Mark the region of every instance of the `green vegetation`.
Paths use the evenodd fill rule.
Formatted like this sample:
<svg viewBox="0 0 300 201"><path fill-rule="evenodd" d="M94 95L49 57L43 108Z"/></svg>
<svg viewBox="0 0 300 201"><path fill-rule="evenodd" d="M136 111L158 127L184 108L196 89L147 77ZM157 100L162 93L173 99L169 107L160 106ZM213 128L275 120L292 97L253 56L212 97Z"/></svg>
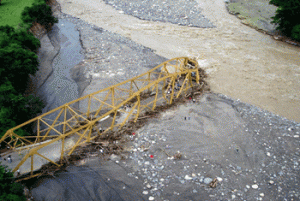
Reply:
<svg viewBox="0 0 300 201"><path fill-rule="evenodd" d="M47 30L49 28L49 24L57 23L58 22L57 19L52 16L52 12L50 6L49 6L44 3L34 3L32 7L26 7L22 13L22 19L24 23L38 22L40 24L46 27Z"/></svg>
<svg viewBox="0 0 300 201"><path fill-rule="evenodd" d="M25 92L29 79L29 75L34 75L38 69L38 62L36 52L40 46L40 42L33 34L29 32L29 28L36 22L42 25L46 28L50 28L53 23L57 22L57 19L52 16L52 12L50 6L47 5L45 0L26 0L21 1L3 0L0 9L2 19L7 12L2 13L1 10L9 9L14 11L14 15L16 10L20 13L15 21L19 23L18 28L14 27L17 23L6 23L11 25L0 26L0 61L1 65L0 70L0 138L5 134L7 130L32 118L42 111L43 105L39 99L33 96L25 96ZM32 125L17 130L16 133L22 136L32 133ZM26 4L25 2L31 2L30 4ZM19 10L21 4L22 10Z"/></svg>
<svg viewBox="0 0 300 201"><path fill-rule="evenodd" d="M27 96L24 95L29 79L29 74L34 75L38 69L38 62L36 52L40 46L40 42L29 30L33 23L39 23L48 29L54 23L58 20L52 16L51 8L46 4L45 0L2 0L2 5L0 0L0 88L0 138L5 134L7 130L20 124L34 117L41 112L44 105L39 99L31 95ZM23 187L19 184L13 182L13 173L0 165L0 201L22 201L26 199L23 193ZM21 136L25 136L32 133L32 124L19 129L13 132Z"/></svg>
<svg viewBox="0 0 300 201"><path fill-rule="evenodd" d="M3 0L1 1L0 10L0 26L8 25L16 28L20 22L22 24L21 15L22 12L26 6L30 6L37 0Z"/></svg>
<svg viewBox="0 0 300 201"><path fill-rule="evenodd" d="M32 25L32 23L37 22L48 28L58 20L52 16L52 12L50 6L46 5L45 0L19 1L3 0L0 9L2 19L7 12L1 12L1 10L14 10L15 23L7 22L5 26L0 26L0 61L1 65L0 72L0 138L4 135L7 130L30 119L35 117L42 110L43 106L42 102L37 98L33 96L25 96L24 92L25 92L29 78L29 74L34 75L38 69L38 62L36 53L40 45L40 41L28 30ZM31 125L17 130L16 133L22 136L32 133ZM15 16L17 10L20 15ZM19 10L21 4L22 10ZM18 28L14 27L19 24Z"/></svg>
<svg viewBox="0 0 300 201"><path fill-rule="evenodd" d="M276 11L276 15L271 18L274 20L271 22L279 25L277 29L283 33L283 34L296 40L300 42L300 0L271 0L270 3L278 7Z"/></svg>
<svg viewBox="0 0 300 201"><path fill-rule="evenodd" d="M0 62L1 64L0 75L0 137L4 135L7 130L34 117L41 112L43 106L42 102L38 100L38 98L31 96L23 96L29 80L29 74L34 75L37 70L38 63L37 56L35 53L40 46L40 42L29 32L20 28L16 31L13 27L7 26L2 26L0 29ZM28 127L23 130L19 129L17 134L25 135L30 132L30 128Z"/></svg>
<svg viewBox="0 0 300 201"><path fill-rule="evenodd" d="M9 170L1 165L1 162L0 164L0 200L3 201L25 201L26 199L24 195L23 194L23 188L21 184L13 182L13 173Z"/></svg>

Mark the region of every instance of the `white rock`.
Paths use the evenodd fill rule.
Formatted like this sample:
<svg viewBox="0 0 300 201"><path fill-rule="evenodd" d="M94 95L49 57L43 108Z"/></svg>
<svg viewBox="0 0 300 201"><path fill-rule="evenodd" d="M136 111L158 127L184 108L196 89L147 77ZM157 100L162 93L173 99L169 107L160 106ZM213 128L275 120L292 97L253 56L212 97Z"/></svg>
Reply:
<svg viewBox="0 0 300 201"><path fill-rule="evenodd" d="M294 138L299 138L299 135L294 135Z"/></svg>
<svg viewBox="0 0 300 201"><path fill-rule="evenodd" d="M232 199L235 199L236 196L234 195L232 195Z"/></svg>
<svg viewBox="0 0 300 201"><path fill-rule="evenodd" d="M220 177L217 177L217 179L220 183L221 182L224 180Z"/></svg>
<svg viewBox="0 0 300 201"><path fill-rule="evenodd" d="M165 180L162 178L159 180L163 182Z"/></svg>
<svg viewBox="0 0 300 201"><path fill-rule="evenodd" d="M155 199L153 198L155 197L151 196L149 198L150 201L153 200Z"/></svg>
<svg viewBox="0 0 300 201"><path fill-rule="evenodd" d="M204 179L204 183L206 184L210 184L212 181L212 179L207 177L207 178Z"/></svg>
<svg viewBox="0 0 300 201"><path fill-rule="evenodd" d="M267 152L267 156L270 156L271 155L270 152Z"/></svg>
<svg viewBox="0 0 300 201"><path fill-rule="evenodd" d="M251 187L249 185L245 185L247 186L245 187L249 189Z"/></svg>
<svg viewBox="0 0 300 201"><path fill-rule="evenodd" d="M259 187L257 186L259 185L256 184L252 185L252 187L253 189L257 189Z"/></svg>
<svg viewBox="0 0 300 201"><path fill-rule="evenodd" d="M196 177L196 174L194 173L192 173L192 177Z"/></svg>
<svg viewBox="0 0 300 201"><path fill-rule="evenodd" d="M186 180L191 180L193 178L187 175L185 177Z"/></svg>
<svg viewBox="0 0 300 201"><path fill-rule="evenodd" d="M148 194L148 191L143 191L143 194L146 195Z"/></svg>
<svg viewBox="0 0 300 201"><path fill-rule="evenodd" d="M150 164L148 160L147 162L146 160L145 165L149 165Z"/></svg>
<svg viewBox="0 0 300 201"><path fill-rule="evenodd" d="M148 184L145 186L150 189L152 187L150 186L152 185Z"/></svg>
<svg viewBox="0 0 300 201"><path fill-rule="evenodd" d="M270 184L274 184L274 181L270 180L269 183Z"/></svg>
<svg viewBox="0 0 300 201"><path fill-rule="evenodd" d="M262 193L258 194L262 197L264 197L264 193Z"/></svg>

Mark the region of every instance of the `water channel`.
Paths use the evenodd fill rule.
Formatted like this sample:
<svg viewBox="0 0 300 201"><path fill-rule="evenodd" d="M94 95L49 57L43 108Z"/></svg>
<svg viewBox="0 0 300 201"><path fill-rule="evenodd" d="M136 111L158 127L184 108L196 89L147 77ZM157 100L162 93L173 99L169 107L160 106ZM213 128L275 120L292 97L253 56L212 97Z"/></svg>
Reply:
<svg viewBox="0 0 300 201"><path fill-rule="evenodd" d="M197 0L204 16L210 20L216 27L214 28L198 28L178 25L174 24L141 20L130 15L126 15L101 1L97 0L80 1L78 0L59 0L63 12L82 19L88 22L113 32L118 33L131 39L136 42L155 50L158 55L168 58L183 56L197 57L199 62L207 71L209 75L209 84L214 92L221 93L265 109L274 113L295 121L300 121L300 96L299 92L300 84L299 78L300 72L300 53L299 48L282 42L273 40L270 36L260 33L253 29L245 25L241 24L240 20L227 12L224 1L220 0L213 1L209 0Z"/></svg>

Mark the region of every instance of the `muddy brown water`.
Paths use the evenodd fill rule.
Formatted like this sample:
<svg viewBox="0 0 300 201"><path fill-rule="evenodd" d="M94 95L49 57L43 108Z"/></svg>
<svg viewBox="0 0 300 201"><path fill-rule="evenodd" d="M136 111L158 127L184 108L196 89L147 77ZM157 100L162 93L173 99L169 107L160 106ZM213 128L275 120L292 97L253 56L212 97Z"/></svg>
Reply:
<svg viewBox="0 0 300 201"><path fill-rule="evenodd" d="M197 57L200 64L208 72L209 77L208 81L212 91L224 94L262 108L292 120L300 122L300 93L299 95L300 83L299 79L300 71L300 48L282 42L273 40L270 36L260 33L253 29L242 24L239 19L228 13L223 0L197 0L202 10L203 15L209 19L217 27L205 29L183 26L167 23L144 21L128 15L125 15L99 0L88 0L84 1L76 0L58 0L61 6L63 12L82 19L105 29L125 36L136 42L155 50L157 54L169 58L184 56Z"/></svg>

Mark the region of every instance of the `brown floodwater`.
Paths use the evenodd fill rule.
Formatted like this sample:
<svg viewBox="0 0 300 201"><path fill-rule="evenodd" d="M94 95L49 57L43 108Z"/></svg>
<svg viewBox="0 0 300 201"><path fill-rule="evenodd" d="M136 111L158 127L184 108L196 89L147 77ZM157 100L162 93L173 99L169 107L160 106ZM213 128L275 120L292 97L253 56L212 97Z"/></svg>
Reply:
<svg viewBox="0 0 300 201"><path fill-rule="evenodd" d="M103 28L127 37L138 43L151 48L159 55L169 58L185 56L196 57L199 63L207 72L209 76L208 81L212 91L224 94L247 103L257 106L289 119L300 122L300 83L299 79L300 73L300 48L280 41L275 41L269 36L261 33L241 23L239 19L228 13L223 0L197 0L200 6L203 10L202 12L217 28L206 28L208 29L174 25L176 24L158 22L144 21L128 15L123 14L109 6L100 0L58 0L62 8L62 12L82 19Z"/></svg>

